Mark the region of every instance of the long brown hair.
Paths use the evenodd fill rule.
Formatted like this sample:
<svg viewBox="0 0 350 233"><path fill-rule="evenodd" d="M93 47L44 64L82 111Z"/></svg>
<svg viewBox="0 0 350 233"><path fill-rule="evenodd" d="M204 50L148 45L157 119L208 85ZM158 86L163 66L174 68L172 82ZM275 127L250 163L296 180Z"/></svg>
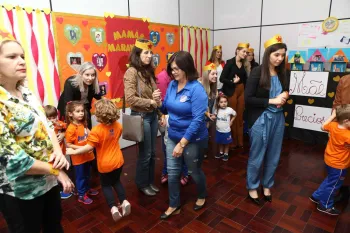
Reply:
<svg viewBox="0 0 350 233"><path fill-rule="evenodd" d="M152 77L152 79L156 82L155 69L153 65L153 61L151 61L151 63L147 65L143 64L140 56L143 50L135 46L134 46L130 54L129 59L129 65L130 67L134 67L137 71L141 73L142 77L146 78L145 79L150 81ZM148 40L144 39L137 39L138 41L143 42L148 42Z"/></svg>
<svg viewBox="0 0 350 233"><path fill-rule="evenodd" d="M83 107L84 111L84 116L81 123L83 123L86 128L87 126L87 112L86 112L84 104L80 101L71 101L67 103L66 108L66 121L67 125L68 125L74 122L74 121L73 117L69 116L69 113L73 113L76 107L81 106Z"/></svg>
<svg viewBox="0 0 350 233"><path fill-rule="evenodd" d="M215 61L218 60L218 63L221 64L222 60L222 55L220 59L217 59L216 57L216 53L218 49L213 49L209 60L210 62L215 64Z"/></svg>
<svg viewBox="0 0 350 233"><path fill-rule="evenodd" d="M285 49L287 52L287 48L286 44L282 43L279 43L272 45L267 48L266 49L264 53L263 59L261 67L261 76L260 80L259 85L265 89L269 90L271 86L270 79L271 78L269 66L270 62L270 55L280 49ZM285 58L284 58L280 65L276 67L275 68L276 71L281 84L283 88L285 88L287 84L286 75Z"/></svg>

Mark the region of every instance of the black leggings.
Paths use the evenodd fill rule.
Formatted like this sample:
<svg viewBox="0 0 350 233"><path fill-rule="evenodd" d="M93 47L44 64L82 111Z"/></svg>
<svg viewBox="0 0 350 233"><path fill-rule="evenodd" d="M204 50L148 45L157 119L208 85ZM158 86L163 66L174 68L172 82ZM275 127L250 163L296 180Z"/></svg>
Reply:
<svg viewBox="0 0 350 233"><path fill-rule="evenodd" d="M116 192L118 196L119 202L122 203L126 198L124 187L120 181L120 177L122 172L122 167L119 168L108 173L100 173L100 178L102 189L108 205L111 209L113 206L117 206L115 201L112 186Z"/></svg>
<svg viewBox="0 0 350 233"><path fill-rule="evenodd" d="M59 191L59 187L55 186L49 191L43 195L38 197L31 200L23 200L4 194L0 194L0 205L1 211L7 223L10 232L13 233L63 233L63 229L61 225L62 212L61 205L61 201Z"/></svg>

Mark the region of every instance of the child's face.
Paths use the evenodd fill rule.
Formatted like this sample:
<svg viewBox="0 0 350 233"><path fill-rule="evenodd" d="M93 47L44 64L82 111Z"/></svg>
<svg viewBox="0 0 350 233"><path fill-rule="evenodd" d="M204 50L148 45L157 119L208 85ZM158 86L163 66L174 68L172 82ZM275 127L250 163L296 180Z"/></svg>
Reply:
<svg viewBox="0 0 350 233"><path fill-rule="evenodd" d="M227 104L227 99L225 98L220 98L219 105L220 108L226 108L228 103Z"/></svg>
<svg viewBox="0 0 350 233"><path fill-rule="evenodd" d="M84 117L85 111L83 106L76 106L73 112L68 114L74 119L72 120L74 120L78 122L82 121Z"/></svg>
<svg viewBox="0 0 350 233"><path fill-rule="evenodd" d="M48 117L48 120L52 122L53 124L57 122L57 116L53 116L55 117Z"/></svg>

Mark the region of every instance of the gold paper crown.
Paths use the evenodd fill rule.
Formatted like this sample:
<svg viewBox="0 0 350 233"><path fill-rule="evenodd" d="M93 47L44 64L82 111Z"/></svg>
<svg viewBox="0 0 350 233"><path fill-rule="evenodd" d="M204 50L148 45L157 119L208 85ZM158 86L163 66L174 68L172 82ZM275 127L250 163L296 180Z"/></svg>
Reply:
<svg viewBox="0 0 350 233"><path fill-rule="evenodd" d="M216 70L216 65L213 63L211 63L203 67L203 71Z"/></svg>
<svg viewBox="0 0 350 233"><path fill-rule="evenodd" d="M249 48L250 44L248 43L238 43L237 48Z"/></svg>
<svg viewBox="0 0 350 233"><path fill-rule="evenodd" d="M167 60L169 60L174 53L172 52L170 53L168 53L167 56Z"/></svg>
<svg viewBox="0 0 350 233"><path fill-rule="evenodd" d="M213 49L214 50L222 50L222 46L220 45L216 45L218 46L214 46Z"/></svg>
<svg viewBox="0 0 350 233"><path fill-rule="evenodd" d="M6 29L2 28L0 28L0 44L2 41L9 40L15 40L15 39L12 34L9 33Z"/></svg>
<svg viewBox="0 0 350 233"><path fill-rule="evenodd" d="M278 35L275 35L264 43L264 47L265 49L272 45L280 43L283 43L281 35L277 34Z"/></svg>
<svg viewBox="0 0 350 233"><path fill-rule="evenodd" d="M248 52L253 53L254 53L254 49L253 48L249 48L248 51Z"/></svg>
<svg viewBox="0 0 350 233"><path fill-rule="evenodd" d="M141 49L144 50L152 50L153 44L152 42L148 40L149 41L142 42L138 40L136 40L135 45L136 47Z"/></svg>

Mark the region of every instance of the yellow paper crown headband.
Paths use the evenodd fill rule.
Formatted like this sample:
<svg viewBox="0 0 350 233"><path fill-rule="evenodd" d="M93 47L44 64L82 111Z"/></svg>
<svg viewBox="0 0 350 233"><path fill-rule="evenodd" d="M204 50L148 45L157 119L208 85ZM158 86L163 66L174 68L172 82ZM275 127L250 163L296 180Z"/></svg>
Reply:
<svg viewBox="0 0 350 233"><path fill-rule="evenodd" d="M253 48L249 48L248 51L248 52L253 53L254 53L254 49Z"/></svg>
<svg viewBox="0 0 350 233"><path fill-rule="evenodd" d="M169 60L174 53L168 53L167 56L167 60Z"/></svg>
<svg viewBox="0 0 350 233"><path fill-rule="evenodd" d="M250 45L249 43L238 43L237 48L247 48L248 49Z"/></svg>
<svg viewBox="0 0 350 233"><path fill-rule="evenodd" d="M220 45L216 45L218 46L214 46L213 49L214 50L222 50L222 46Z"/></svg>
<svg viewBox="0 0 350 233"><path fill-rule="evenodd" d="M216 65L213 63L211 63L203 67L203 71L216 70Z"/></svg>
<svg viewBox="0 0 350 233"><path fill-rule="evenodd" d="M280 43L283 43L281 35L277 34L278 35L275 35L264 43L264 47L265 49L271 46L272 45Z"/></svg>
<svg viewBox="0 0 350 233"><path fill-rule="evenodd" d="M0 28L0 43L6 40L15 40L15 39L12 34L9 33L6 29Z"/></svg>
<svg viewBox="0 0 350 233"><path fill-rule="evenodd" d="M144 42L142 42L138 40L136 40L135 45L136 47L141 49L144 50L151 50L153 46L153 43L152 42L148 40Z"/></svg>

